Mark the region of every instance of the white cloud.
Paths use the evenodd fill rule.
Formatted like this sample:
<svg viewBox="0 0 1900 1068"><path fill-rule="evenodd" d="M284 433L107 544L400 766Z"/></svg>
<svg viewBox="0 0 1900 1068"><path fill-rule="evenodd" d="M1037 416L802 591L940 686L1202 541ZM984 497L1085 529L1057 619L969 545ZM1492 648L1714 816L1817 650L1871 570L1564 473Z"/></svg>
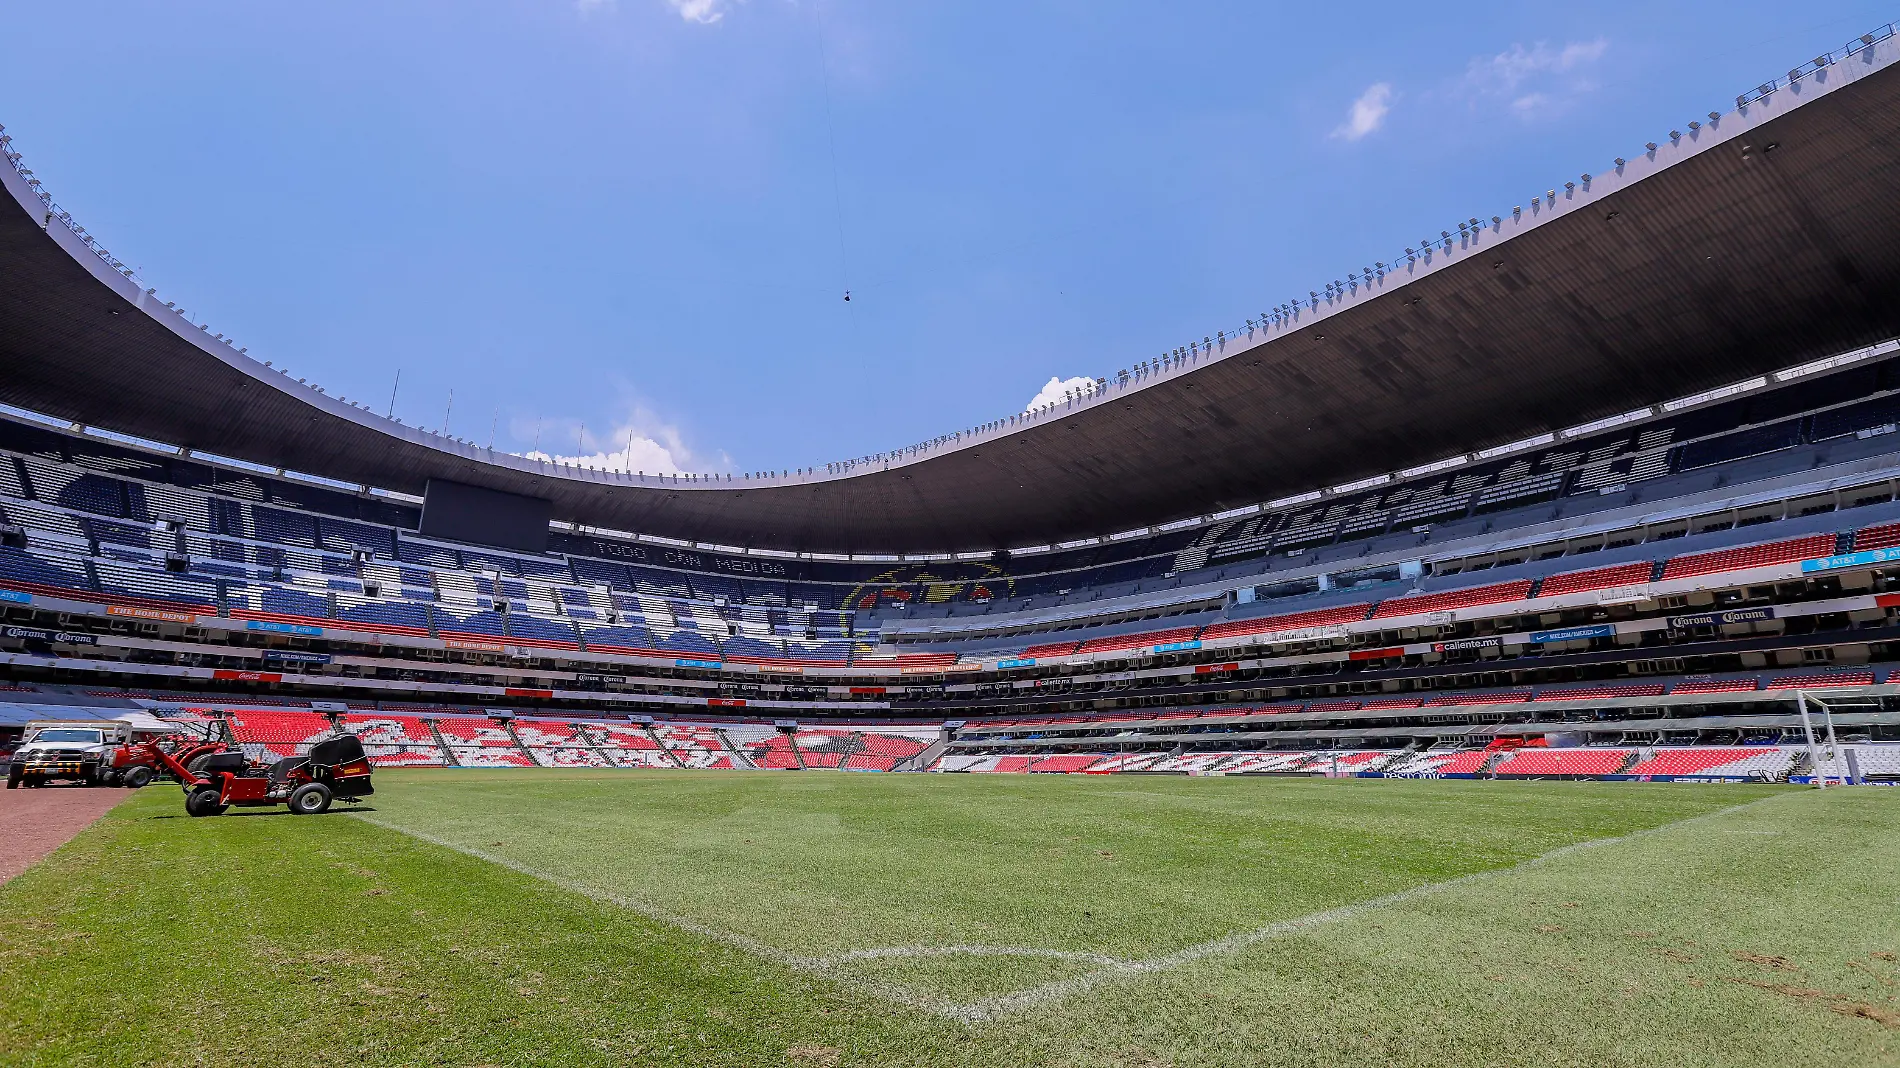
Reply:
<svg viewBox="0 0 1900 1068"><path fill-rule="evenodd" d="M1031 411L1049 404L1060 404L1064 399L1064 390L1080 392L1089 388L1094 380L1084 377L1076 377L1064 379L1053 376L1025 406L1024 411Z"/></svg>
<svg viewBox="0 0 1900 1068"><path fill-rule="evenodd" d="M1379 129L1390 109L1392 90L1390 83L1380 82L1370 86L1354 101L1349 110L1347 121L1332 131L1331 138L1356 141Z"/></svg>
<svg viewBox="0 0 1900 1068"><path fill-rule="evenodd" d="M726 14L727 0L665 0L678 13L683 20L705 24L711 24L720 21Z"/></svg>
<svg viewBox="0 0 1900 1068"><path fill-rule="evenodd" d="M575 7L583 15L588 15L598 11L614 10L617 5L616 0L575 0Z"/></svg>
<svg viewBox="0 0 1900 1068"><path fill-rule="evenodd" d="M1512 111L1522 117L1529 117L1551 106L1552 102L1549 96L1540 92L1533 92L1513 100L1510 105Z"/></svg>
<svg viewBox="0 0 1900 1068"><path fill-rule="evenodd" d="M1596 84L1587 73L1607 52L1608 40L1600 38L1589 41L1570 42L1557 49L1542 41L1528 48L1519 43L1493 56L1472 58L1462 82L1466 95L1475 98L1494 98L1506 100L1512 113L1526 119L1560 110L1564 100L1595 89Z"/></svg>
<svg viewBox="0 0 1900 1068"><path fill-rule="evenodd" d="M541 446L521 454L527 458L613 471L675 474L728 468L730 460L722 454L708 462L694 455L676 427L663 423L644 408L636 407L604 434L574 419L512 421L510 429L515 438L532 440L537 434Z"/></svg>

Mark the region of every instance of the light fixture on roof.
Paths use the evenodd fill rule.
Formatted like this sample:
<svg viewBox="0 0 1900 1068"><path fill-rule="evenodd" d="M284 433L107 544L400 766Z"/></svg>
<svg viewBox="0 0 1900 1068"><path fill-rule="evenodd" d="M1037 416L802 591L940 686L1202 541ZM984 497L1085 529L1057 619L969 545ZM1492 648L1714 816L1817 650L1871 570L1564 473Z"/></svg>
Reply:
<svg viewBox="0 0 1900 1068"><path fill-rule="evenodd" d="M1721 116L1718 112L1712 111L1708 113L1708 117L1711 122L1719 121Z"/></svg>
<svg viewBox="0 0 1900 1068"><path fill-rule="evenodd" d="M1656 151L1658 147L1657 142L1646 142L1646 148L1652 152Z"/></svg>

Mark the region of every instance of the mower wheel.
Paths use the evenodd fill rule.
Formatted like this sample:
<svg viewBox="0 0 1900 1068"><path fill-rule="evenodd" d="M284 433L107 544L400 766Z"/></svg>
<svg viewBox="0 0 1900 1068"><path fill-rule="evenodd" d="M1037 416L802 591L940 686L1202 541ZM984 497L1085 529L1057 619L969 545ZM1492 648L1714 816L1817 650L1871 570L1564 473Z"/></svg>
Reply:
<svg viewBox="0 0 1900 1068"><path fill-rule="evenodd" d="M305 783L292 792L288 800L289 811L294 814L321 814L329 809L333 794L328 787L320 783Z"/></svg>
<svg viewBox="0 0 1900 1068"><path fill-rule="evenodd" d="M110 788L120 786L120 773L117 769L101 768L93 776L91 785Z"/></svg>
<svg viewBox="0 0 1900 1068"><path fill-rule="evenodd" d="M120 785L132 789L140 789L150 784L154 777L153 769L145 766L139 765L125 769L119 776Z"/></svg>
<svg viewBox="0 0 1900 1068"><path fill-rule="evenodd" d="M200 817L221 815L228 806L219 803L221 794L218 788L206 786L193 789L186 799L185 807L188 815L194 817Z"/></svg>

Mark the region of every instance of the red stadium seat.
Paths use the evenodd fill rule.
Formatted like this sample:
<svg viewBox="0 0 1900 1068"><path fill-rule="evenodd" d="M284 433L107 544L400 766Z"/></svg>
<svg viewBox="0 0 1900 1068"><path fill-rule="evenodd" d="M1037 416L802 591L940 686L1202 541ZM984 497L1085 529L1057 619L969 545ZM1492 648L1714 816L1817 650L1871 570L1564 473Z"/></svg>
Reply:
<svg viewBox="0 0 1900 1068"><path fill-rule="evenodd" d="M1830 688L1832 687L1867 686L1875 684L1875 673L1871 670L1863 670L1783 675L1769 679L1762 687L1767 690Z"/></svg>
<svg viewBox="0 0 1900 1068"><path fill-rule="evenodd" d="M1492 773L1501 777L1565 775L1609 775L1619 773L1635 753L1631 749L1576 748L1572 749L1526 748L1517 750L1493 768Z"/></svg>
<svg viewBox="0 0 1900 1068"><path fill-rule="evenodd" d="M1900 523L1895 523L1861 529L1855 533L1852 548L1857 551L1900 546Z"/></svg>
<svg viewBox="0 0 1900 1068"><path fill-rule="evenodd" d="M1531 691L1527 690L1510 691L1451 694L1432 698L1425 702L1426 706L1437 707L1521 703L1531 700Z"/></svg>
<svg viewBox="0 0 1900 1068"><path fill-rule="evenodd" d="M1649 561L1554 575L1544 578L1537 588L1537 597L1549 597L1643 583L1649 580L1654 564Z"/></svg>
<svg viewBox="0 0 1900 1068"><path fill-rule="evenodd" d="M1202 640L1278 633L1341 625L1365 619L1371 605L1362 603L1300 613L1224 622L1207 626L1201 633Z"/></svg>
<svg viewBox="0 0 1900 1068"><path fill-rule="evenodd" d="M1520 581L1475 587L1402 598L1380 602L1372 613L1372 618L1376 619L1454 610L1527 599L1530 593L1531 580Z"/></svg>
<svg viewBox="0 0 1900 1068"><path fill-rule="evenodd" d="M1693 554L1672 558L1665 564L1662 579L1667 580L1784 564L1831 555L1835 548L1835 535L1829 533L1782 541Z"/></svg>
<svg viewBox="0 0 1900 1068"><path fill-rule="evenodd" d="M1078 642L1073 640L1063 642L1057 642L1034 645L1026 649L1019 656L1023 658L1030 658L1051 657L1072 654L1076 649Z"/></svg>
<svg viewBox="0 0 1900 1068"><path fill-rule="evenodd" d="M1200 628L1196 625L1159 631L1094 638L1083 642L1076 652L1081 654L1138 649L1158 645L1182 642L1192 640Z"/></svg>
<svg viewBox="0 0 1900 1068"><path fill-rule="evenodd" d="M1583 700L1607 698L1662 696L1667 688L1662 683L1621 685L1562 687L1549 688L1538 691L1533 700L1538 701Z"/></svg>
<svg viewBox="0 0 1900 1068"><path fill-rule="evenodd" d="M1753 691L1759 688L1759 680L1754 678L1716 680L1712 679L1692 680L1674 684L1669 691L1671 695L1703 694Z"/></svg>

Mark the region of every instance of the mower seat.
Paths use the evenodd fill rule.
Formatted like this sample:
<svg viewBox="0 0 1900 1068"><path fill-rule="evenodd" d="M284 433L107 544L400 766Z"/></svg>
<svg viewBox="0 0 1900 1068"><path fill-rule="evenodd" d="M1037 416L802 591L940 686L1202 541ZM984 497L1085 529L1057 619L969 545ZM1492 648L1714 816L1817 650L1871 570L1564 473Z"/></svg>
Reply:
<svg viewBox="0 0 1900 1068"><path fill-rule="evenodd" d="M273 763L269 769L267 775L269 783L276 785L281 783L288 779L291 774L308 763L308 758L292 756L281 759Z"/></svg>
<svg viewBox="0 0 1900 1068"><path fill-rule="evenodd" d="M227 751L213 754L204 759L199 768L200 773L215 782L220 772L228 772L241 777L246 769L246 761L243 753Z"/></svg>

